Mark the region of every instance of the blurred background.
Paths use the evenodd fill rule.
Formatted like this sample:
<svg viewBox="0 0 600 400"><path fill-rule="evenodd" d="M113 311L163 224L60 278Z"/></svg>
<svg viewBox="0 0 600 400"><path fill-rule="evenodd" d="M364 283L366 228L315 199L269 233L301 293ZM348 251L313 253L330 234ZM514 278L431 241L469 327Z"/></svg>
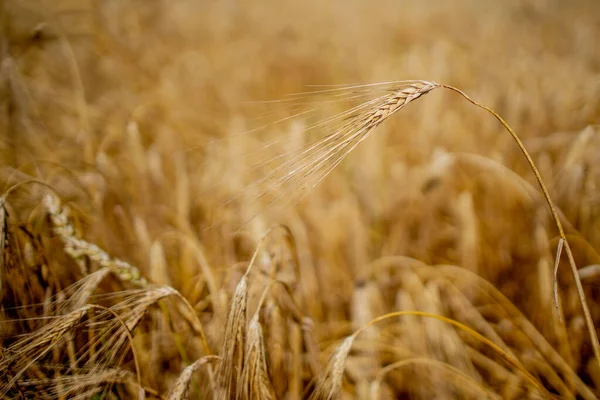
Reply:
<svg viewBox="0 0 600 400"><path fill-rule="evenodd" d="M291 287L287 301L273 294L260 314L265 337L268 380L277 399L319 395L319 384L332 384L326 368L329 356L342 339L378 316L398 310L419 310L445 316L471 327L512 355L551 393L566 397L592 398L600 392L600 368L594 358L567 261L558 266L564 324L559 322L553 303L552 278L558 234L532 172L511 137L494 118L450 91L436 90L391 117L315 188L299 194L290 186L279 189L298 201L272 206L261 195L245 189L271 172L259 160L267 152L285 155L286 146L302 144L308 118L282 119L291 114L283 99L317 85L363 84L418 79L453 85L499 113L523 139L550 190L571 243L594 321L599 321L600 175L600 5L594 0L474 1L346 1L46 0L5 0L1 1L0 139L0 178L5 191L19 183L36 180L52 187L68 207L76 235L137 267L149 281L174 287L192 304L205 327L212 352L225 357L226 319L233 293L258 243L275 223L289 226L292 239L266 238L259 269L251 277L249 312L251 316L269 277ZM482 398L536 398L543 395L521 372L475 339L440 321L404 316L370 328L359 336L344 366L340 396L349 398ZM8 261L3 262L2 308L4 348L32 328L15 321L39 315L13 308L41 303L83 278L74 260L66 255L41 203L47 187L27 182L6 195ZM175 317L170 326L153 313L148 323L134 330L143 384L165 396L187 363L171 336L180 329L193 359L203 356L198 337ZM297 314L312 322L311 340L292 341L299 324ZM206 371L200 371L192 393L199 397L211 392ZM317 116L322 120L345 109L341 103ZM426 358L437 362L410 361L407 366L385 369L398 361ZM111 383L105 396L125 396L117 384ZM114 282L98 291L118 291L128 284ZM130 358L113 367L134 371ZM47 398L68 398L50 390ZM290 298L300 312L289 311ZM44 374L52 382L58 372Z"/></svg>

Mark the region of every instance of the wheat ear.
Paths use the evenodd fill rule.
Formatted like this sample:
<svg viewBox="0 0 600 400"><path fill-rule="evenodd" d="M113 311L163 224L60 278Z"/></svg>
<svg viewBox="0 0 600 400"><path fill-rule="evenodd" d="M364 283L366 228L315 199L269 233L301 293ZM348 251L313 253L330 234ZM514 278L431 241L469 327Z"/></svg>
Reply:
<svg viewBox="0 0 600 400"><path fill-rule="evenodd" d="M65 252L75 260L80 267L83 274L87 275L87 268L82 257L86 257L102 266L113 269L118 277L125 282L130 282L136 286L145 287L149 284L146 279L136 267L124 261L112 258L102 249L96 245L76 237L74 228L70 222L68 216L68 209L61 202L57 196L49 194L44 197L44 204L50 216L53 226L54 232L60 237L64 244Z"/></svg>
<svg viewBox="0 0 600 400"><path fill-rule="evenodd" d="M313 166L307 170L303 166L304 174L317 174L319 170L315 166L322 166L323 160L334 160L332 166L318 179L317 184L359 144L369 136L372 131L384 121L409 103L438 88L444 88L455 92L459 94L472 104L486 111L496 118L509 133L524 156L537 181L549 208L554 222L558 230L560 239L557 254L554 282L555 306L560 317L556 271L563 248L566 253L575 283L582 310L596 359L600 366L600 344L587 303L573 254L558 214L544 181L532 158L519 137L504 119L492 109L474 100L461 90L452 86L428 81L412 81L408 83L399 83L399 88L369 103L373 105L366 111L350 117L352 122L339 132L337 132L326 138L327 144L324 151L319 149L316 160L311 162Z"/></svg>

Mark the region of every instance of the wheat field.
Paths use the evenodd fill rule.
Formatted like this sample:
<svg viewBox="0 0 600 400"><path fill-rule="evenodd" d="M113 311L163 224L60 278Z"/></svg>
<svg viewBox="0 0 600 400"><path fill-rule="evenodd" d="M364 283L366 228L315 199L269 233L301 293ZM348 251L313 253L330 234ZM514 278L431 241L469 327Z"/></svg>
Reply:
<svg viewBox="0 0 600 400"><path fill-rule="evenodd" d="M484 0L278 1L218 0L0 0L0 183L0 398L15 399L536 399L543 398L594 399L600 396L600 354L596 326L600 326L600 116L600 6L596 0Z"/></svg>

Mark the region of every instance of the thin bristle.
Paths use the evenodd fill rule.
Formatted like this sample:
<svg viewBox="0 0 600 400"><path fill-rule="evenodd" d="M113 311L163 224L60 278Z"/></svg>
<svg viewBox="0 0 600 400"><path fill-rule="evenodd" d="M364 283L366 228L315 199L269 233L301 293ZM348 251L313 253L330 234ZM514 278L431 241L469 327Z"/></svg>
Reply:
<svg viewBox="0 0 600 400"><path fill-rule="evenodd" d="M15 372L6 385L0 388L0 395L4 396L24 373L38 360L43 357L57 345L69 330L73 329L86 314L91 307L85 306L81 308L57 318L37 331L26 336L13 344L9 347L3 350L3 358L0 362L0 370L6 371L11 370Z"/></svg>

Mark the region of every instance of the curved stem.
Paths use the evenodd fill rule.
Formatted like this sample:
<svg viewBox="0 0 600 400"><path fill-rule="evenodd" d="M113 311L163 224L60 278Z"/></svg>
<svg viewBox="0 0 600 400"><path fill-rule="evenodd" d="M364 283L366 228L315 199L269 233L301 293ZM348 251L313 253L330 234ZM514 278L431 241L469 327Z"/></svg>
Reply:
<svg viewBox="0 0 600 400"><path fill-rule="evenodd" d="M413 357L401 360L388 365L380 369L377 373L374 381L372 382L371 391L372 398L379 398L373 394L377 394L377 390L380 386L386 374L393 370L396 370L412 364L427 364L430 366L435 366L439 367L453 375L460 380L461 379L468 383L485 395L485 397L493 397L489 395L495 394L487 389L480 383L475 380L475 379L456 367L443 361L422 357Z"/></svg>
<svg viewBox="0 0 600 400"><path fill-rule="evenodd" d="M451 325L463 331L489 347L500 356L508 363L522 372L524 376L548 398L552 398L552 396L548 391L522 364L519 360L504 350L492 341L473 329L455 320L439 315L427 312L419 311L396 311L375 318L354 332L351 336L357 337L361 333L371 326L381 321L396 317L409 316L417 316L436 319Z"/></svg>
<svg viewBox="0 0 600 400"><path fill-rule="evenodd" d="M451 86L442 84L440 87L451 90L461 95L469 102L493 115L503 126L510 134L525 157L542 191L549 208L563 244L570 265L586 323L586 324L596 359L600 367L600 345L594 324L585 297L584 291L575 262L573 254L567 239L557 211L552 201L548 190L531 156L518 136L503 118L492 109L473 100L465 93L459 89ZM560 308L558 300L557 279L555 274L554 280L555 294L555 304L559 312L560 319Z"/></svg>

